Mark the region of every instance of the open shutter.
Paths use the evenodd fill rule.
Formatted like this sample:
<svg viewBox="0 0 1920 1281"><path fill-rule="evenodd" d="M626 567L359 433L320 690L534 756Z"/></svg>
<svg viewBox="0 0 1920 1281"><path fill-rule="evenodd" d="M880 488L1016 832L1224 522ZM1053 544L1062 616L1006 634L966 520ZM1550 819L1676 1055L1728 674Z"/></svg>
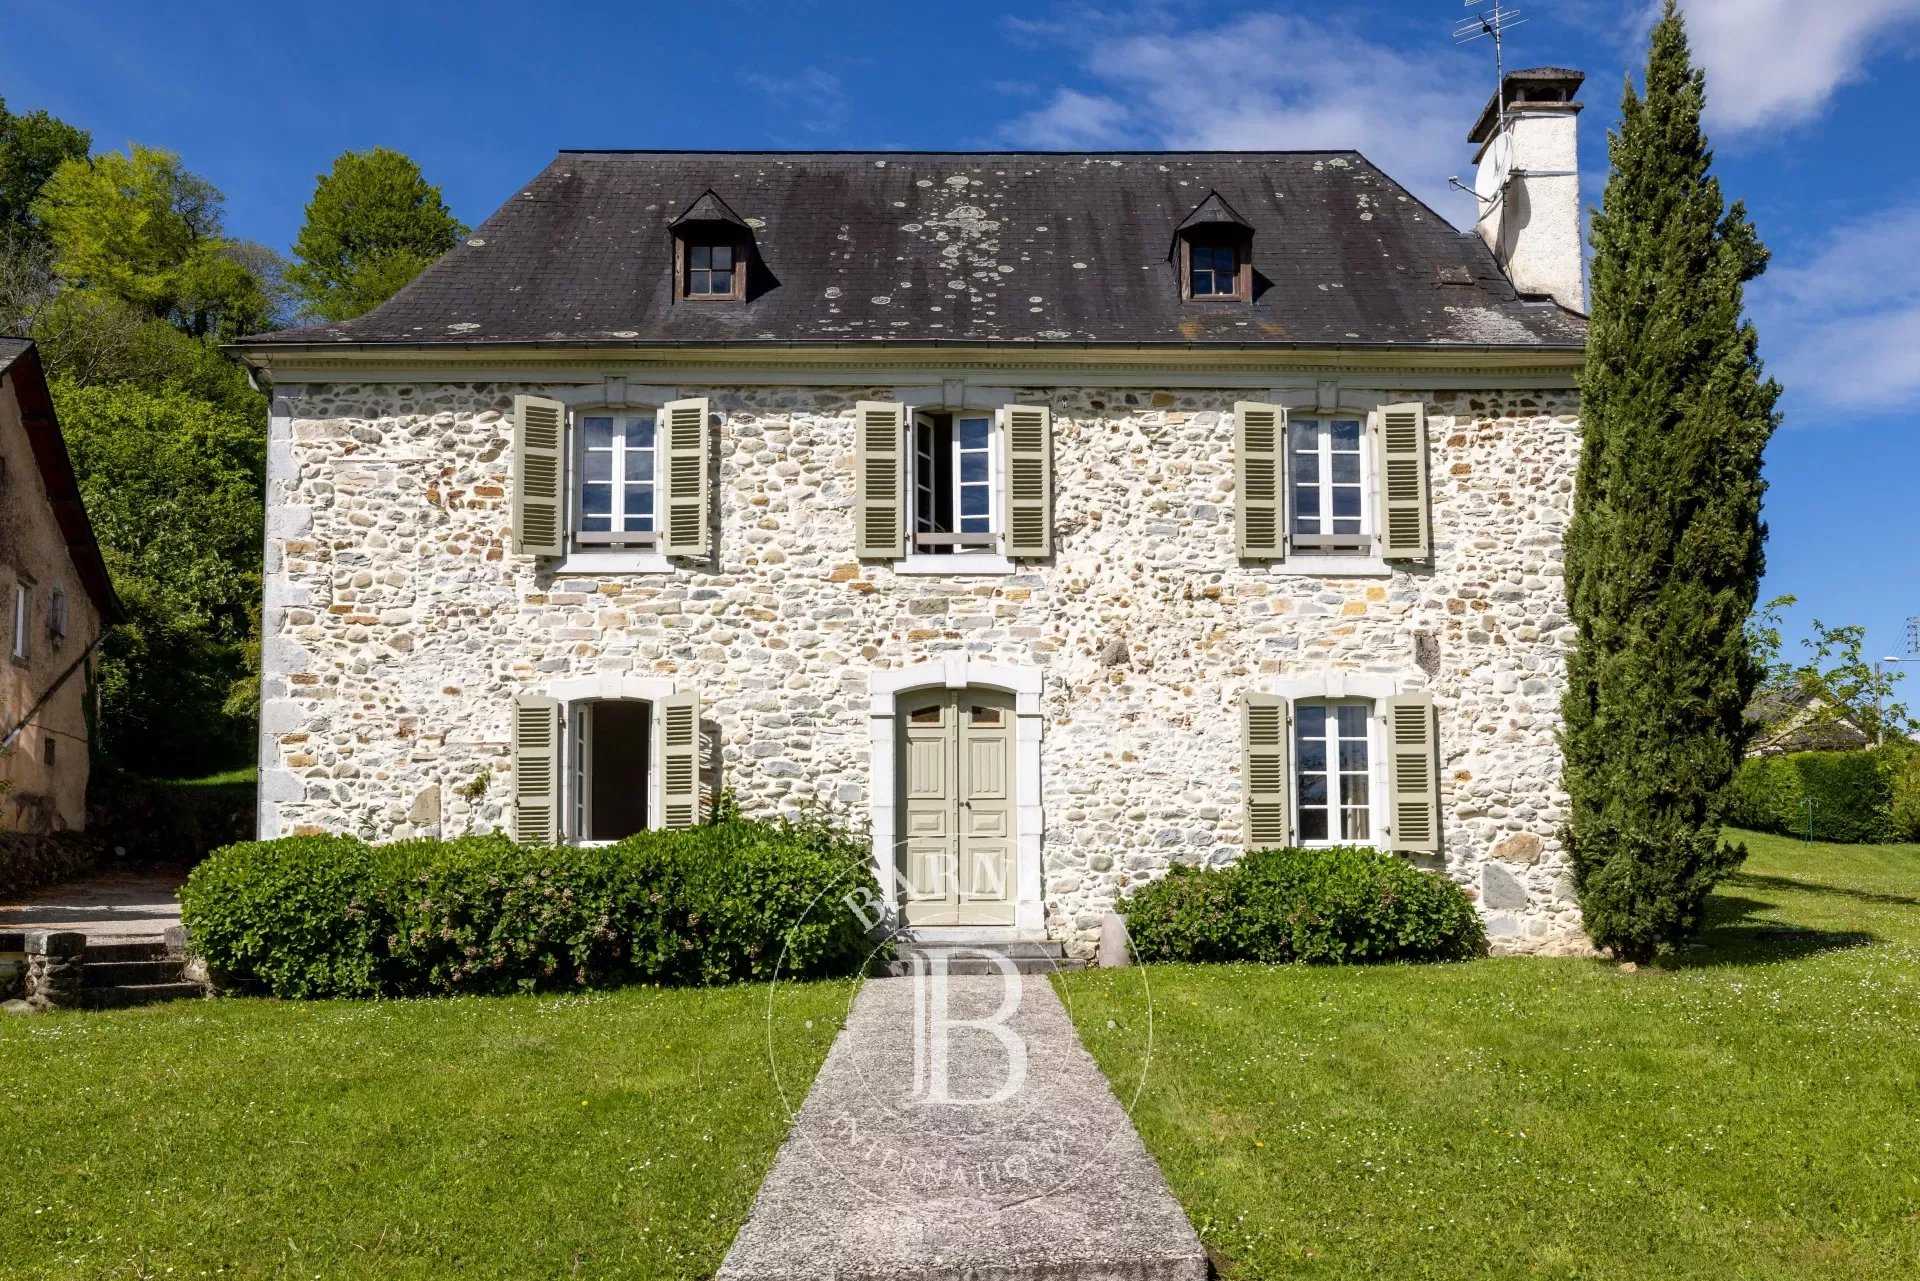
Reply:
<svg viewBox="0 0 1920 1281"><path fill-rule="evenodd" d="M1431 525L1429 501L1427 432L1423 404L1417 403L1384 405L1379 411L1381 457L1379 494L1382 557L1386 559L1428 559L1431 554Z"/></svg>
<svg viewBox="0 0 1920 1281"><path fill-rule="evenodd" d="M656 705L661 779L661 828L689 828L697 825L701 817L699 766L700 748L699 718L701 707L696 693L678 693L659 700Z"/></svg>
<svg viewBox="0 0 1920 1281"><path fill-rule="evenodd" d="M664 518L661 525L661 549L664 555L702 557L708 553L708 533L710 524L708 423L710 402L705 397L668 402L661 411L662 474Z"/></svg>
<svg viewBox="0 0 1920 1281"><path fill-rule="evenodd" d="M1384 701L1388 760L1387 791L1391 849L1406 852L1435 853L1439 851L1439 803L1437 765L1436 709L1429 695L1414 695L1391 698Z"/></svg>
<svg viewBox="0 0 1920 1281"><path fill-rule="evenodd" d="M1291 726L1290 703L1279 695L1247 694L1242 708L1243 776L1246 795L1246 847L1248 851L1284 847L1290 843L1289 794L1291 784L1289 764Z"/></svg>
<svg viewBox="0 0 1920 1281"><path fill-rule="evenodd" d="M1244 559L1280 559L1287 552L1286 489L1286 410L1278 405L1255 402L1238 402L1235 406L1234 456L1237 475L1236 531L1239 556Z"/></svg>
<svg viewBox="0 0 1920 1281"><path fill-rule="evenodd" d="M560 401L525 395L514 397L515 434L512 470L512 549L515 554L558 556L563 554L563 513L567 475L565 441L565 407Z"/></svg>
<svg viewBox="0 0 1920 1281"><path fill-rule="evenodd" d="M1007 530L1006 555L1015 558L1043 558L1051 554L1051 414L1048 406L1008 405L1002 411L1005 454Z"/></svg>
<svg viewBox="0 0 1920 1281"><path fill-rule="evenodd" d="M903 513L905 429L905 406L895 402L859 402L856 409L856 556L864 558L895 558L903 555L905 543Z"/></svg>
<svg viewBox="0 0 1920 1281"><path fill-rule="evenodd" d="M513 840L525 844L549 844L559 839L559 747L561 732L561 703L553 698L522 694L515 699L512 725L513 793L514 799Z"/></svg>

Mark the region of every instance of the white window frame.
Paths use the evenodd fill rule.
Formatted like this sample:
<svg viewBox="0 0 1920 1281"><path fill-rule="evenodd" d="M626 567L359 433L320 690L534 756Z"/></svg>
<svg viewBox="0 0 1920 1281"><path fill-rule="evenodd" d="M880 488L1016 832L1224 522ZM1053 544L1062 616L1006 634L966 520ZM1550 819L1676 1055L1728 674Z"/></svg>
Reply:
<svg viewBox="0 0 1920 1281"><path fill-rule="evenodd" d="M1294 550L1317 554L1377 555L1378 548L1378 526L1374 488L1377 465L1378 442L1375 413L1316 411L1289 414L1286 437L1287 470L1286 518L1289 542ZM1297 532L1297 500L1301 482L1297 479L1299 451L1294 448L1295 429L1309 423L1325 425L1315 457L1321 510L1317 517L1324 529L1334 518L1332 501L1335 484L1350 484L1332 480L1332 425L1336 420L1359 423L1359 533L1347 535L1324 533L1305 536Z"/></svg>
<svg viewBox="0 0 1920 1281"><path fill-rule="evenodd" d="M14 588L12 616L13 632L10 654L14 662L25 663L31 659L32 583L25 579L17 579Z"/></svg>
<svg viewBox="0 0 1920 1281"><path fill-rule="evenodd" d="M653 548L659 543L662 514L659 409L632 407L577 410L573 412L572 473L568 499L571 510L570 537L574 545L599 549ZM644 484L652 489L653 509L649 517L654 528L643 531L624 530L626 489L634 484ZM582 528L585 518L585 486L590 483L610 485L609 531L589 531ZM591 418L609 418L614 426L609 451L589 449L584 420ZM610 452L612 480L605 482L588 482L585 462L589 453ZM651 454L653 461L651 480L631 482L626 480L625 466L629 456ZM630 425L646 418L653 422L653 445L647 449L626 444Z"/></svg>
<svg viewBox="0 0 1920 1281"><path fill-rule="evenodd" d="M907 470L904 486L903 523L907 532L906 555L892 564L895 572L904 575L1004 575L1016 572L1016 565L1005 553L1006 528L1005 463L1004 459L1005 405L986 409L976 404L959 406L936 403L907 406L903 459ZM955 524L959 523L962 458L962 451L958 423L964 419L984 419L988 425L987 456L989 508L987 533L967 536L979 540L955 544L955 551L938 551L918 544L921 504L919 436L922 418L937 415L949 417L954 425L946 463L954 478Z"/></svg>
<svg viewBox="0 0 1920 1281"><path fill-rule="evenodd" d="M1294 699L1289 720L1291 739L1288 745L1289 779L1288 818L1296 843L1305 849L1341 846L1381 847L1386 800L1382 748L1385 741L1383 717L1380 700L1369 697L1347 696L1318 696ZM1339 800L1337 754L1338 742L1336 709L1343 706L1363 708L1367 757L1367 804L1369 835L1365 838L1345 838L1334 834L1343 826L1334 819L1345 807ZM1326 707L1328 729L1322 740L1327 748L1327 769L1321 772L1328 782L1328 837L1309 840L1304 837L1301 819L1300 782L1304 773L1300 763L1299 712L1306 706Z"/></svg>

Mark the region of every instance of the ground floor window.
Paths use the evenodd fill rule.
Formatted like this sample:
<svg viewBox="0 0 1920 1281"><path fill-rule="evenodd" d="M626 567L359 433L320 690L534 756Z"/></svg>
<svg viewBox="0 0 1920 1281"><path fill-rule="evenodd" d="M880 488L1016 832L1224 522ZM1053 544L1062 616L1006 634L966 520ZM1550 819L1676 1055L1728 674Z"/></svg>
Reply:
<svg viewBox="0 0 1920 1281"><path fill-rule="evenodd" d="M1301 844L1370 843L1374 838L1373 755L1373 706L1366 700L1299 701L1295 706L1293 755L1296 784L1296 825Z"/></svg>
<svg viewBox="0 0 1920 1281"><path fill-rule="evenodd" d="M642 700L585 700L572 705L569 744L571 756L568 838L578 841L615 841L650 827L652 704Z"/></svg>

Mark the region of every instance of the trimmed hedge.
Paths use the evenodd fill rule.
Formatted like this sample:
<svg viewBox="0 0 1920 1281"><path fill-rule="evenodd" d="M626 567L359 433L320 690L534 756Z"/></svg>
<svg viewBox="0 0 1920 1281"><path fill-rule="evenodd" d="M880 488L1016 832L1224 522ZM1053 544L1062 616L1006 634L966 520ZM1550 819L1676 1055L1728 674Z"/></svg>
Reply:
<svg viewBox="0 0 1920 1281"><path fill-rule="evenodd" d="M1175 962L1348 963L1461 960L1485 953L1487 944L1480 917L1461 889L1440 875L1419 870L1392 854L1366 847L1260 850L1227 867L1199 870L1176 865L1169 875L1124 897L1118 905L1141 960Z"/></svg>
<svg viewBox="0 0 1920 1281"><path fill-rule="evenodd" d="M394 996L596 988L631 982L689 985L782 977L810 978L855 974L870 952L861 920L839 902L844 893L876 893L866 845L819 823L763 823L733 818L693 830L643 833L599 848L520 846L501 836L405 841L377 847L346 836L300 837L227 846L195 868L181 894L190 943L222 986L292 998Z"/></svg>
<svg viewBox="0 0 1920 1281"><path fill-rule="evenodd" d="M1738 769L1727 793L1728 821L1736 826L1797 836L1808 835L1810 801L1812 838L1843 843L1875 843L1903 839L1902 827L1913 819L1896 817L1896 811L1920 809L1913 792L1920 784L1912 769L1915 752L1905 745L1893 744L1872 750L1807 752L1749 758Z"/></svg>
<svg viewBox="0 0 1920 1281"><path fill-rule="evenodd" d="M66 831L42 834L0 831L0 901L7 901L34 889L86 876L107 860L110 849L105 839L95 833Z"/></svg>

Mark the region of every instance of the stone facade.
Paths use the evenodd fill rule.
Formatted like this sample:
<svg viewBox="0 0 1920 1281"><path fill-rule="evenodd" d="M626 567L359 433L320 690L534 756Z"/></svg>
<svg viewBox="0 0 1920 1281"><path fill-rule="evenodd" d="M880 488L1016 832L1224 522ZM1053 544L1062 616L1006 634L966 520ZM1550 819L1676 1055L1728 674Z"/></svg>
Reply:
<svg viewBox="0 0 1920 1281"><path fill-rule="evenodd" d="M700 694L721 785L752 815L819 805L859 823L868 813L871 674L957 655L1041 671L1042 875L1048 933L1088 953L1115 895L1174 864L1230 861L1243 847L1238 697L1264 684L1336 669L1387 675L1435 696L1439 712L1445 871L1482 903L1496 947L1533 952L1583 947L1558 830L1566 812L1555 739L1568 625L1560 563L1579 435L1572 390L1394 390L1427 405L1435 556L1431 565L1334 578L1235 557L1231 406L1248 388L1015 387L1019 400L1054 408L1054 557L1003 576L915 577L851 554L855 402L896 396L890 386L679 385L677 394L710 396L716 420L715 556L667 574L571 574L509 550L512 396L555 391L536 377L524 382L282 382L277 390L270 455L260 826L264 835L335 829L381 838L504 827L510 802L509 716L515 694L602 672L667 678Z"/></svg>

